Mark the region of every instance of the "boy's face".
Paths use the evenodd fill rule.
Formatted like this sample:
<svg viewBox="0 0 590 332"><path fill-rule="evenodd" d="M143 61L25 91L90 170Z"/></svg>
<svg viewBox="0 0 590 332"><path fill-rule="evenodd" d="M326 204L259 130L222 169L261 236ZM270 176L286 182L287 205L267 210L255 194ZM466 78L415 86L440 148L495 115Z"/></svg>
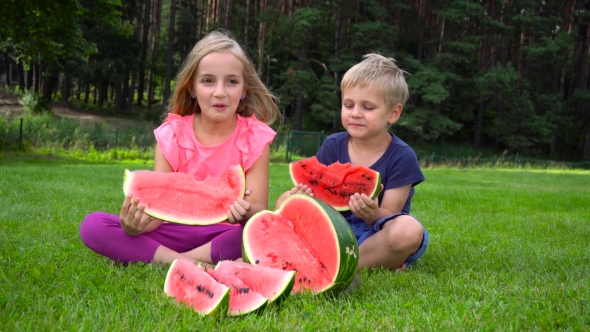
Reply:
<svg viewBox="0 0 590 332"><path fill-rule="evenodd" d="M367 138L377 136L386 132L389 126L397 121L402 111L402 105L398 104L392 109L388 109L385 101L385 97L380 89L368 87L361 88L357 86L343 91L342 96L341 120L344 127L351 136L357 138Z"/></svg>

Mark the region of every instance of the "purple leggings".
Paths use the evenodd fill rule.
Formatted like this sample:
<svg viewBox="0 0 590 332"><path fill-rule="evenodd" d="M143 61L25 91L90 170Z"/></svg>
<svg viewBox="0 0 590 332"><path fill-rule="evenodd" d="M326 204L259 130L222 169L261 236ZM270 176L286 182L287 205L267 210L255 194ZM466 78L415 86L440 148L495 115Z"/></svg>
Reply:
<svg viewBox="0 0 590 332"><path fill-rule="evenodd" d="M180 253L185 252L211 242L211 257L214 264L221 260L234 260L241 257L242 238L243 226L239 226L224 224L218 224L203 226L193 226L170 223L163 223L154 231L134 236L129 236L122 230L118 216L102 212L95 212L88 215L83 221L80 227L80 235L84 244L97 253L125 264L141 261L147 263L151 262L157 249L161 245Z"/></svg>

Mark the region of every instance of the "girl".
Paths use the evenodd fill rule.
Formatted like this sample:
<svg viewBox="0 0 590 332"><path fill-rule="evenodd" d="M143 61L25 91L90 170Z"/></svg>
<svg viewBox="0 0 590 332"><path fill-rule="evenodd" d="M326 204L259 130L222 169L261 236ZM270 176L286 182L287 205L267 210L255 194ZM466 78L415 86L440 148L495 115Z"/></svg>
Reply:
<svg viewBox="0 0 590 332"><path fill-rule="evenodd" d="M177 85L168 108L168 116L165 122L154 131L157 142L155 150L154 170L165 172L183 172L193 175L198 180L203 180L209 175L217 177L231 165L240 164L246 173L246 189L245 198L237 198L227 213L229 223L223 223L205 226L193 226L168 223L145 215L140 201L130 196L125 197L119 216L98 212L88 215L81 224L80 233L82 240L90 249L113 260L125 263L141 261L145 262L168 263L176 259L184 259L214 264L223 259L235 260L241 257L243 223L258 211L268 208L268 171L270 155L270 145L276 133L268 126L276 120L279 113L276 103L276 97L263 85L247 55L235 40L227 33L214 31L198 42L186 59L177 77Z"/></svg>

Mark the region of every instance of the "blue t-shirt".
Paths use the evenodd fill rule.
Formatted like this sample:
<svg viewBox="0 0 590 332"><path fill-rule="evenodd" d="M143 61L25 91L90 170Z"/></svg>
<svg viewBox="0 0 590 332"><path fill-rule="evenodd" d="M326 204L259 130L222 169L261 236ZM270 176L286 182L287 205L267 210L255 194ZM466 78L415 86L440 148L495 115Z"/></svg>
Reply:
<svg viewBox="0 0 590 332"><path fill-rule="evenodd" d="M426 179L421 170L415 153L411 147L392 133L390 133L392 140L389 146L385 152L370 168L380 173L384 189L379 196L379 203L383 198L383 194L385 190L401 187L410 184L412 185L408 198L401 212L410 213L410 208L411 200L414 194L414 187ZM348 132L340 132L327 137L322 145L316 154L318 161L326 166L336 162L345 163L351 162L348 150L348 140L349 136ZM353 212L347 211L341 213L345 216L349 215Z"/></svg>

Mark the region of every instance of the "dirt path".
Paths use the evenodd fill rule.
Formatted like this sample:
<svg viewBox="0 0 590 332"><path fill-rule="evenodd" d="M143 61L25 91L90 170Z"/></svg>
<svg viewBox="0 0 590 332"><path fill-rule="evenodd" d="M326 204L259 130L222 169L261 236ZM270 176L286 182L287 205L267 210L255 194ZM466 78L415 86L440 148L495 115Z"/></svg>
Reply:
<svg viewBox="0 0 590 332"><path fill-rule="evenodd" d="M72 118L77 120L81 125L88 126L103 124L113 128L117 127L121 129L125 129L133 126L140 125L144 126L146 125L145 121L136 120L113 117L90 113L90 112L64 103L56 102L52 102L51 108L54 115L61 118ZM0 92L0 115L9 117L18 116L24 112L24 108L19 102L19 96L3 92Z"/></svg>

